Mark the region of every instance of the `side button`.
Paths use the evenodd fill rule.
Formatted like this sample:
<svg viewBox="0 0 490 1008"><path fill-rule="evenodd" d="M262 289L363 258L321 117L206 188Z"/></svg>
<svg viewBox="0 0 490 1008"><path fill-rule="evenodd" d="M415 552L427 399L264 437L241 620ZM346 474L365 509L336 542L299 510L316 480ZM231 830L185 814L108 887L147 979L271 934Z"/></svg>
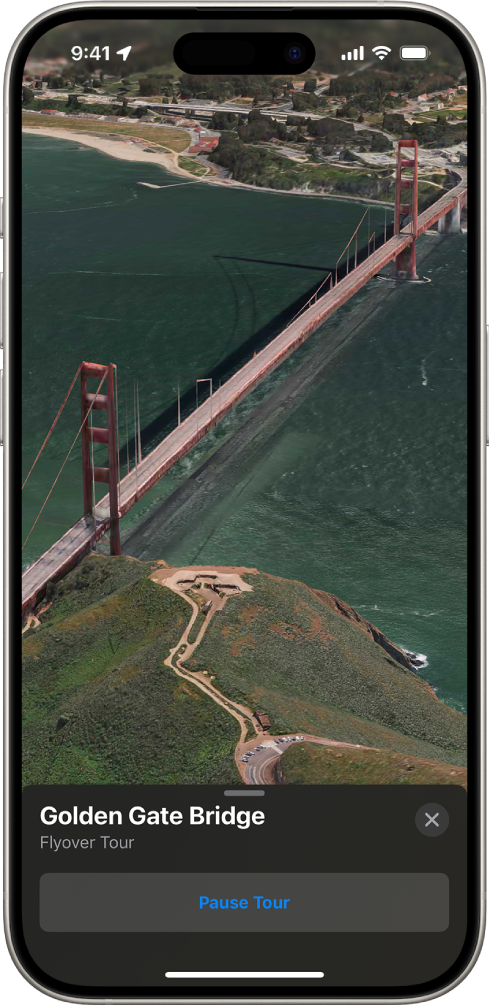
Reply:
<svg viewBox="0 0 490 1008"><path fill-rule="evenodd" d="M0 273L0 350L3 350L3 273Z"/></svg>
<svg viewBox="0 0 490 1008"><path fill-rule="evenodd" d="M0 197L0 238L4 238L3 223L3 197Z"/></svg>
<svg viewBox="0 0 490 1008"><path fill-rule="evenodd" d="M490 445L490 428L489 411L490 407L489 400L489 326L487 323L486 328L486 339L484 356L485 378L485 404L486 436L486 444L488 448Z"/></svg>
<svg viewBox="0 0 490 1008"><path fill-rule="evenodd" d="M3 370L0 370L0 446L3 446Z"/></svg>

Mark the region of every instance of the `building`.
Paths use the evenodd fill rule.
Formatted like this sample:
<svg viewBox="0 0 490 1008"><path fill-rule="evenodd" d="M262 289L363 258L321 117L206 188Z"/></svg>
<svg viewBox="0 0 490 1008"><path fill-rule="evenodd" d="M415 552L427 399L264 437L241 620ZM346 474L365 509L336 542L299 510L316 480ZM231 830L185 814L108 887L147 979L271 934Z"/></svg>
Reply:
<svg viewBox="0 0 490 1008"><path fill-rule="evenodd" d="M194 154L209 153L215 149L219 142L219 137L207 137L202 139L197 143L193 145L189 148L189 153Z"/></svg>
<svg viewBox="0 0 490 1008"><path fill-rule="evenodd" d="M253 717L257 720L261 728L265 730L271 728L271 720L268 714L262 710L258 709L253 712Z"/></svg>

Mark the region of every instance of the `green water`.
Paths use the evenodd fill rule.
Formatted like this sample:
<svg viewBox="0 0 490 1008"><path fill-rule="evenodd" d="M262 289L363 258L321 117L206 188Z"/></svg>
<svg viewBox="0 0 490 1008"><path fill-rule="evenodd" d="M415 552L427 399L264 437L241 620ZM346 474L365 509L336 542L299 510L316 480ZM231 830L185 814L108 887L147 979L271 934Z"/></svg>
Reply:
<svg viewBox="0 0 490 1008"><path fill-rule="evenodd" d="M422 673L447 703L464 710L466 691L465 644L465 293L466 235L443 238L427 236L420 242L434 245L422 268L432 284L398 290L326 372L320 383L261 448L237 488L224 488L222 499L203 526L196 520L169 552L155 537L155 556L176 562L243 563L338 594L400 644L428 656L429 665ZM119 364L120 413L124 430L126 391L131 404L134 378L139 382L143 428L174 403L177 386L190 387L264 327L278 332L277 317L320 281L336 260L365 209L360 204L190 185L151 166L121 162L66 141L29 136L24 137L24 470L28 468L82 358ZM81 515L80 457L75 449L23 554L29 563ZM28 531L78 429L80 409L75 391L55 436L24 491L24 526ZM207 440L145 499L146 510L173 488L227 431ZM361 319L370 294L367 287L326 325ZM280 370L257 395L257 402L283 379ZM371 226L383 226L384 210L371 208ZM150 190L136 184L144 180L173 188ZM241 417L228 420L228 435ZM310 342L321 340L323 327Z"/></svg>

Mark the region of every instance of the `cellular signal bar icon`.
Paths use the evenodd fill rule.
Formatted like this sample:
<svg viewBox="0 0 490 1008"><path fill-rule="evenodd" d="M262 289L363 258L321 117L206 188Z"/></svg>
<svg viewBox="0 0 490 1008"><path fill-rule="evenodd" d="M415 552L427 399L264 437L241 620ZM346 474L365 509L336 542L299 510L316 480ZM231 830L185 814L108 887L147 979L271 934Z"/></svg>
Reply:
<svg viewBox="0 0 490 1008"><path fill-rule="evenodd" d="M359 49L355 49L352 51L341 55L342 60L346 60L360 61L364 60L364 46L360 46Z"/></svg>

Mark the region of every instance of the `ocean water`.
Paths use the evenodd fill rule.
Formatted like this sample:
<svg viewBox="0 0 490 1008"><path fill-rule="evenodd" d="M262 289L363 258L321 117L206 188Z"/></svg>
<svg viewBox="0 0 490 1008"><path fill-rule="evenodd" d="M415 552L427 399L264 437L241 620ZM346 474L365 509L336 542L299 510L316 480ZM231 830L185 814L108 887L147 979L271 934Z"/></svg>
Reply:
<svg viewBox="0 0 490 1008"><path fill-rule="evenodd" d="M214 376L242 346L247 360L255 348L280 331L335 263L366 208L355 204L213 187L168 174L156 166L121 161L70 141L27 134L23 135L23 470L26 475L67 391L82 359L118 365L121 445L125 440L127 409L129 438L133 435L133 382L138 381L144 447L149 451L164 433L157 421L168 409L177 420L177 389L190 390L193 402L196 378ZM24 564L32 561L81 515L80 451L77 444L23 553ZM80 403L75 389L44 454L28 483L22 500L25 538L70 447L80 422ZM385 211L374 207L369 211L370 230L381 226ZM137 183L152 182L169 188L152 190ZM98 448L95 459L103 464L104 449ZM243 362L237 356L230 365L232 371ZM363 236L368 237L368 217Z"/></svg>
<svg viewBox="0 0 490 1008"><path fill-rule="evenodd" d="M436 690L440 699L463 712L466 708L466 354L465 282L466 235L426 237L420 242L433 245L420 270L433 282L415 287L398 288L359 330L353 342L327 367L307 397L258 450L234 487L224 488L221 500L198 522L193 522L181 540L166 550L165 539L155 535L155 553L171 562L254 564L261 569L329 591L344 599L397 643L418 654L427 655L428 665L419 671ZM363 316L370 293L366 288L312 337L320 342L327 327L338 324L348 312L353 325Z"/></svg>
<svg viewBox="0 0 490 1008"><path fill-rule="evenodd" d="M442 700L463 711L466 703L466 656L465 652L466 236L427 236L419 242L430 284L396 289L365 323L300 404L269 436L233 487L224 487L222 497L201 522L197 518L170 549L155 535L155 555L170 562L246 564L329 591L344 599L397 643L429 658L422 672ZM191 389L197 377L214 376L234 352L278 331L280 320L332 267L365 209L361 204L213 188L202 184L178 187L176 178L150 166L121 162L66 141L30 136L24 137L24 377L23 398L24 466L26 472L82 359L118 363L121 429L124 434L127 398L131 427L133 383L137 378L148 451L157 438L158 418L174 408L177 386ZM23 555L29 563L81 514L80 458L75 449ZM24 491L24 525L28 531L78 429L80 408L75 391L55 436ZM328 326L363 322L370 296L369 285L313 336L297 357L300 362L319 344ZM186 463L163 481L146 503L147 511L210 452L207 438ZM259 401L296 366L292 358L257 396ZM371 208L372 229L383 227L384 209ZM138 186L139 180L174 186L169 192Z"/></svg>

